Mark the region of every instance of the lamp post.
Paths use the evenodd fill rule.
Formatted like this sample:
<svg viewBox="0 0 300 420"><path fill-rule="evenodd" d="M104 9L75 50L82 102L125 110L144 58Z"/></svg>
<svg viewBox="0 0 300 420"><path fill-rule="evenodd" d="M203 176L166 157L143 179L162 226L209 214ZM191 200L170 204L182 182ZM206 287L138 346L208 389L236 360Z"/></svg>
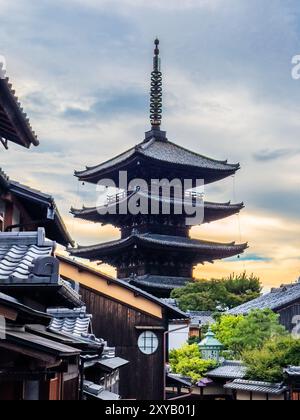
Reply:
<svg viewBox="0 0 300 420"><path fill-rule="evenodd" d="M221 351L224 347L216 338L214 333L213 333L210 328L209 330L205 336L205 338L200 342L199 347L200 350L202 354L202 358L205 360L214 360L218 363L219 363L220 357L220 353Z"/></svg>

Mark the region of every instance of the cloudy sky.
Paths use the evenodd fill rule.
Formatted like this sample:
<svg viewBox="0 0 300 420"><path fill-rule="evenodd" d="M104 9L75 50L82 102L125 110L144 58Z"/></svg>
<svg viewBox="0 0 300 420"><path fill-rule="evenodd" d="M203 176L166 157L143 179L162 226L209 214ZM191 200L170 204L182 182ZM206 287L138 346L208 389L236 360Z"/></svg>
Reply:
<svg viewBox="0 0 300 420"><path fill-rule="evenodd" d="M195 274L198 278L217 276L245 270L259 275L266 286L293 281L300 275L300 81L292 79L292 57L300 53L300 9L298 0L84 0L0 0L0 55L6 56L8 73L39 137L41 145L28 151L12 145L8 152L0 151L2 155L1 166L13 178L54 195L73 237L82 245L117 238L119 233L111 228L73 221L69 213L69 207L93 204L95 194L92 188L80 185L73 176L74 170L99 163L123 151L142 140L144 132L149 129L148 114L148 95L154 37L160 36L164 81L164 111L163 128L167 130L169 139L186 147L214 158L240 162L242 168L235 177L208 187L206 193L210 201L245 201L246 207L241 216L193 229L192 237L225 241L249 241L250 249L240 260L233 259L197 268Z"/></svg>

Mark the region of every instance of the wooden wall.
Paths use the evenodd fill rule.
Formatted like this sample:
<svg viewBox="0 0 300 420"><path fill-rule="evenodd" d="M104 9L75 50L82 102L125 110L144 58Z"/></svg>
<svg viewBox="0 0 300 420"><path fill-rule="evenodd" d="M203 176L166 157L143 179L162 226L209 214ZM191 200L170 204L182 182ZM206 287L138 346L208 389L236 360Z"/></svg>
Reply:
<svg viewBox="0 0 300 420"><path fill-rule="evenodd" d="M295 321L296 323L297 318L296 318L298 315L298 321L299 323L300 313L300 298L299 301L279 311L278 312L280 316L280 323L285 326L288 331L292 332L296 326L296 324L292 322ZM298 333L300 333L300 327L298 327Z"/></svg>
<svg viewBox="0 0 300 420"><path fill-rule="evenodd" d="M149 400L163 400L164 375L164 331L155 331L159 339L159 347L155 354L149 356L142 354L138 348L137 343L139 335L142 331L137 331L136 326L155 326L162 327L167 331L167 321L159 319L143 313L122 303L102 295L98 292L81 285L80 292L82 296L82 300L86 303L88 312L93 314L93 331L96 336L103 338L108 341L108 345L116 348L116 355L129 361L130 364L120 370L120 393L122 397L126 399Z"/></svg>

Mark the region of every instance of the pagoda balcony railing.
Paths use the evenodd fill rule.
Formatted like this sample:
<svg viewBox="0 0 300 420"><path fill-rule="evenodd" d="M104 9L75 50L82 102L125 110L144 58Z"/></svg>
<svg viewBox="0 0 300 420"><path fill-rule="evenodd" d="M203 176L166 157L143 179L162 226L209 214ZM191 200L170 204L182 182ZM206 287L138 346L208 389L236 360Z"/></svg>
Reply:
<svg viewBox="0 0 300 420"><path fill-rule="evenodd" d="M120 202L125 199L140 191L139 187L136 190L132 191L124 191L117 194L107 196L107 205L114 204ZM181 200L182 198L194 201L199 200L203 200L204 198L204 194L202 193L197 192L193 191L186 191L183 196L179 195L172 196L170 197L171 201L175 199L177 199ZM156 195L152 195L154 199L155 198L160 198ZM151 197L151 191L148 196Z"/></svg>
<svg viewBox="0 0 300 420"><path fill-rule="evenodd" d="M107 196L107 204L113 204L117 202L119 202L128 197L132 195L133 193L133 191L126 191L113 195L111 195Z"/></svg>

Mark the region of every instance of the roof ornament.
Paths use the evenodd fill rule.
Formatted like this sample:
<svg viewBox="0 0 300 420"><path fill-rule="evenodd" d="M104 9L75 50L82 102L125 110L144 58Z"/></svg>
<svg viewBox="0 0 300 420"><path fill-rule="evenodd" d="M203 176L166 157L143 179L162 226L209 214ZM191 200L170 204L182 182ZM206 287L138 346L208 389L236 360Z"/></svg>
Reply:
<svg viewBox="0 0 300 420"><path fill-rule="evenodd" d="M157 38L154 42L155 46L153 62L153 70L151 74L151 84L150 107L150 118L151 124L153 129L160 129L161 122L162 118L162 82L161 61L159 55L160 52L159 47L159 42Z"/></svg>
<svg viewBox="0 0 300 420"><path fill-rule="evenodd" d="M153 63L153 70L151 74L151 80L150 103L150 116L151 130L147 132L145 140L146 142L153 139L160 140L166 140L166 132L160 130L161 123L162 119L162 82L161 61L159 56L160 52L159 47L160 42L157 38L154 42L155 45Z"/></svg>

